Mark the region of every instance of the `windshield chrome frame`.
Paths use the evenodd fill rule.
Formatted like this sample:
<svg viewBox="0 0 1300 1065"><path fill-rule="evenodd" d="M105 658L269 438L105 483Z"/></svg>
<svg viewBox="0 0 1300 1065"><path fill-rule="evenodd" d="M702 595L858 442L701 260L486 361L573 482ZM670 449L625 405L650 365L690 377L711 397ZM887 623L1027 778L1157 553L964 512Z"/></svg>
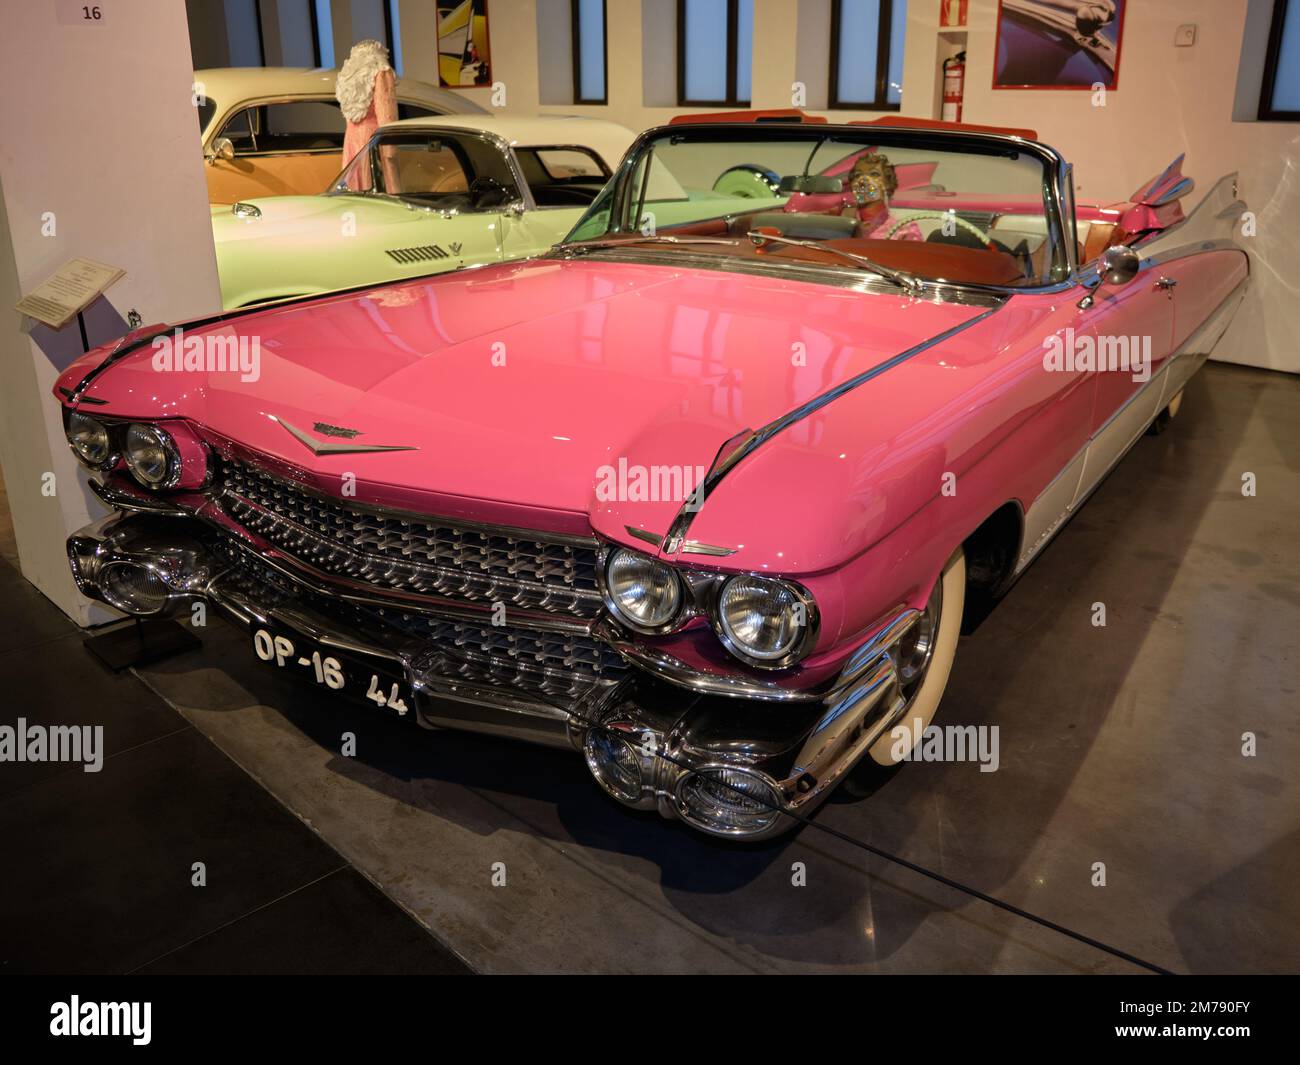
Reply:
<svg viewBox="0 0 1300 1065"><path fill-rule="evenodd" d="M537 209L530 187L525 179L511 143L495 132L467 127L450 127L433 122L408 124L402 123L382 126L373 134L364 147L337 174L327 189L319 194L324 196L347 195L370 196L404 204L409 207L413 205L399 194L380 193L370 190L341 189L337 186L363 152L369 156L372 150L385 135L408 133L432 133L473 137L488 143L499 151L505 158L515 181L518 197L529 211ZM414 205L415 209L423 209L421 205ZM438 208L429 208L436 213Z"/></svg>
<svg viewBox="0 0 1300 1065"><path fill-rule="evenodd" d="M946 150L960 151L961 147L1012 147L1037 159L1042 164L1044 204L1048 241L1063 246L1064 277L1029 285L993 285L917 276L927 290L1005 295L1060 292L1079 285L1079 265L1074 219L1067 218L1066 205L1074 202L1071 167L1057 150L1045 144L1009 134L894 126L874 128L868 125L820 124L811 126L796 122L765 122L758 124L727 122L656 126L637 136L611 179L613 188L609 233L632 233L619 227L621 222L644 149L649 143L674 136L705 141L711 139L744 139L735 135L748 132L761 137L760 131L804 132L811 139L841 135L887 145L907 146L907 139L941 142ZM809 264L809 281L818 270L830 275L859 275L859 270L828 264ZM620 257L641 249L618 247L591 252L594 256L614 253ZM569 236L546 255L564 255ZM717 269L729 269L726 258L717 258ZM582 226L585 214L571 233Z"/></svg>

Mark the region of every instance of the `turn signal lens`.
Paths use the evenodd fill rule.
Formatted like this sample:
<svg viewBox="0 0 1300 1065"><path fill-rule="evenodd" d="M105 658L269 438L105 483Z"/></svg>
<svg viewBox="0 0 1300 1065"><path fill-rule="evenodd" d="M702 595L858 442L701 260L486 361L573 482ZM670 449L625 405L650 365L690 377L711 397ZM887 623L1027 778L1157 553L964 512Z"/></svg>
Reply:
<svg viewBox="0 0 1300 1065"><path fill-rule="evenodd" d="M146 616L156 614L166 606L169 596L166 584L154 571L143 565L130 562L115 562L104 566L99 576L99 589L105 600L113 606L127 614L138 616Z"/></svg>
<svg viewBox="0 0 1300 1065"><path fill-rule="evenodd" d="M584 755L590 770L600 785L615 798L625 803L634 804L642 797L642 774L640 757L627 739L606 728L598 726L589 730L584 741Z"/></svg>
<svg viewBox="0 0 1300 1065"><path fill-rule="evenodd" d="M684 777L678 787L677 794L680 815L689 823L711 834L736 837L751 836L771 828L782 813L780 793L771 780L755 772L731 767L710 767L693 772Z"/></svg>

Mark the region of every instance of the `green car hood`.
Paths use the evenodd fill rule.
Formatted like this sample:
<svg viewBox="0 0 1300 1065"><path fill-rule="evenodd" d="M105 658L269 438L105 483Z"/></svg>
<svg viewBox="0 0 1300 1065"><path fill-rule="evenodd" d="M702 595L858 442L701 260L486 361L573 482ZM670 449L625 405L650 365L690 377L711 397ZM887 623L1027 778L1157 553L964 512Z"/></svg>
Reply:
<svg viewBox="0 0 1300 1065"><path fill-rule="evenodd" d="M235 215L230 205L213 205L212 212L214 239L218 242L248 240L278 240L311 233L322 225L331 225L340 233L350 212L357 230L378 226L386 227L406 225L425 217L424 213L392 200L354 196L311 195L255 198L240 202L259 211L260 217L243 217Z"/></svg>
<svg viewBox="0 0 1300 1065"><path fill-rule="evenodd" d="M237 216L229 205L212 208L212 224L224 308L231 309L258 302L376 284L536 254L564 237L582 214L582 208L529 211L526 218L507 222L496 212L448 214L416 208L392 198L343 195L314 195L257 198L240 202L249 209ZM513 238L503 244L504 227L512 227Z"/></svg>

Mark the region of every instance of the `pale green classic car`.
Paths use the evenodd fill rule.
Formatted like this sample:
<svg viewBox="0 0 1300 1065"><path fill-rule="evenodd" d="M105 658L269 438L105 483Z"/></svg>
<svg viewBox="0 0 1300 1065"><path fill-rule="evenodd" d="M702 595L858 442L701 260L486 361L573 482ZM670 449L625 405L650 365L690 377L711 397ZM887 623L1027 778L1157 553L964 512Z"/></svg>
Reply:
<svg viewBox="0 0 1300 1065"><path fill-rule="evenodd" d="M405 120L382 127L323 194L267 197L211 208L223 306L230 309L271 300L373 284L539 254L567 235L600 191L634 138L630 130L613 123L589 118L464 115Z"/></svg>

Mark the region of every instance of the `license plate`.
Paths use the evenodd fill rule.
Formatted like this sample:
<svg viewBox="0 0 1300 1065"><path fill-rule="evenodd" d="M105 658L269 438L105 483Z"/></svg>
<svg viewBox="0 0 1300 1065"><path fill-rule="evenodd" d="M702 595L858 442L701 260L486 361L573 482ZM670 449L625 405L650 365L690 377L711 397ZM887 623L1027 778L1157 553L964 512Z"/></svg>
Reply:
<svg viewBox="0 0 1300 1065"><path fill-rule="evenodd" d="M302 636L258 627L253 632L253 650L259 659L278 668L301 674L304 678L325 689L358 699L363 699L400 716L406 715L414 702L404 678L371 663L318 644Z"/></svg>

